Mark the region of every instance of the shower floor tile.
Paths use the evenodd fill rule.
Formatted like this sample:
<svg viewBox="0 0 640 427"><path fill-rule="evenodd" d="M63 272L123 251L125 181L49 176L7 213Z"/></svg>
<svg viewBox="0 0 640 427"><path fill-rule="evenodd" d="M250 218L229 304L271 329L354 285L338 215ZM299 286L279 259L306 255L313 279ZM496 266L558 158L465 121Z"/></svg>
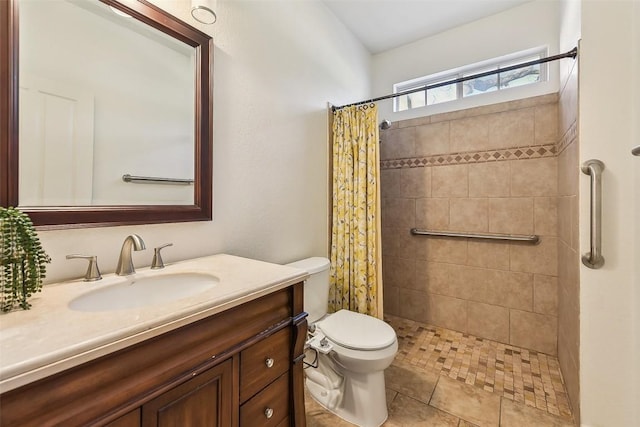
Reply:
<svg viewBox="0 0 640 427"><path fill-rule="evenodd" d="M399 340L399 349L394 364L406 364L418 370L437 373L526 405L566 419L572 419L568 398L561 376L558 359L549 355L478 337L393 316L388 315L386 319L396 332Z"/></svg>
<svg viewBox="0 0 640 427"><path fill-rule="evenodd" d="M545 354L394 316L386 316L386 320L397 332L399 347L398 353L391 367L385 372L389 411L389 418L383 426L455 425L460 426L486 425L505 426L573 426L572 415L557 358ZM315 427L350 425L328 412L307 395L306 400L308 426Z"/></svg>

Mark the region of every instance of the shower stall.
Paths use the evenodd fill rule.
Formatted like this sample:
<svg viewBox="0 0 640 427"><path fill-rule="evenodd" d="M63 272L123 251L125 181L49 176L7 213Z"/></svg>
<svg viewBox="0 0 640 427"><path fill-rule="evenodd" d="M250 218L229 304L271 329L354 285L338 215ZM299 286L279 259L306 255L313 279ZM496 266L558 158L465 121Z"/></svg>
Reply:
<svg viewBox="0 0 640 427"><path fill-rule="evenodd" d="M575 64L562 92L393 123L387 130L381 130L382 241L385 312L393 322L410 321L461 333L460 341L473 337L481 343L479 353L509 358L508 364L521 366L506 373L500 381L494 376L490 388L514 399L571 419L571 402L578 401L579 300L578 195L577 106L577 68ZM472 364L462 379L475 382L481 371ZM547 364L547 375L535 367ZM556 378L561 390L551 380L562 375L563 379ZM522 365L532 370L525 376Z"/></svg>

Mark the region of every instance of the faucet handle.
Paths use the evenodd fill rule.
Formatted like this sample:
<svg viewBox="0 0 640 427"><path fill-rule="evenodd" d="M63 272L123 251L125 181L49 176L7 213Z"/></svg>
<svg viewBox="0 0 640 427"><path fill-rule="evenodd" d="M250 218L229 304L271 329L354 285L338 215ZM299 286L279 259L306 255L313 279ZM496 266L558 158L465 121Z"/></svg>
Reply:
<svg viewBox="0 0 640 427"><path fill-rule="evenodd" d="M89 281L87 282L101 280L102 278L97 262L97 256L92 255L71 254L66 256L66 259L88 259L89 263L86 273L84 277L84 281Z"/></svg>
<svg viewBox="0 0 640 427"><path fill-rule="evenodd" d="M164 268L164 264L163 260L161 256L161 249L173 245L173 243L167 243L155 248L154 249L154 254L152 262L151 269L160 269Z"/></svg>

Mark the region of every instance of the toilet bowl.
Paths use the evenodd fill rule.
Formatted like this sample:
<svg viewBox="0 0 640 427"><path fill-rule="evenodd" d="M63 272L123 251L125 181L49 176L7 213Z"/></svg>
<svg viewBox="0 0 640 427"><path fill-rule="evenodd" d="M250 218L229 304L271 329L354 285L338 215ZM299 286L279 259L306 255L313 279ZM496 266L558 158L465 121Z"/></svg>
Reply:
<svg viewBox="0 0 640 427"><path fill-rule="evenodd" d="M295 262L287 265L307 271L311 275L304 286L304 309L309 313L308 320L310 330L308 343L309 347L306 353L305 383L311 397L331 412L348 421L361 427L379 427L387 418L387 412L384 371L393 361L398 349L397 338L394 330L386 323L374 317L342 309L332 314L327 314L329 283L329 259L314 257Z"/></svg>

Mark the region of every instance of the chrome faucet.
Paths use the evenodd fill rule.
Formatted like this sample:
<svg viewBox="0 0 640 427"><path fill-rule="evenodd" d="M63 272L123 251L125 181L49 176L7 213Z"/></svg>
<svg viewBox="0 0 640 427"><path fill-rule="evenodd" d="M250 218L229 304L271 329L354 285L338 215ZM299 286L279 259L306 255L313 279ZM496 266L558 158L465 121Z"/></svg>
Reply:
<svg viewBox="0 0 640 427"><path fill-rule="evenodd" d="M123 276L130 275L135 273L135 270L131 254L132 246L137 251L146 249L145 244L141 237L136 234L133 234L126 237L122 246L115 274Z"/></svg>

